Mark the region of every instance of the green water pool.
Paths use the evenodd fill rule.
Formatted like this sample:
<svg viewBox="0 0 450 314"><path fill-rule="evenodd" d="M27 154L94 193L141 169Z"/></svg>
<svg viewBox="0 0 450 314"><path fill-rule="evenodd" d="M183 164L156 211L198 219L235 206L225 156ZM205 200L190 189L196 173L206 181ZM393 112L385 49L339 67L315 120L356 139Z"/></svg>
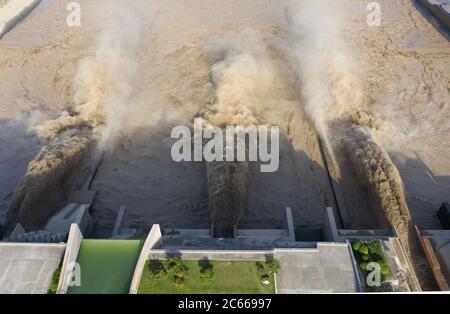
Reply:
<svg viewBox="0 0 450 314"><path fill-rule="evenodd" d="M84 240L80 248L77 261L80 265L81 269L81 287L69 287L68 294L128 294L135 267L144 242L137 240Z"/></svg>

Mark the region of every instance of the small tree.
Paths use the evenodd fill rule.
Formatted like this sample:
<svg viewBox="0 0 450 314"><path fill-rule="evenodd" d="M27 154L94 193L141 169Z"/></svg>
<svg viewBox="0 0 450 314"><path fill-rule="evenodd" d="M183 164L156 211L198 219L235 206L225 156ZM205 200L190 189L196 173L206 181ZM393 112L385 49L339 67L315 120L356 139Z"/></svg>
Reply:
<svg viewBox="0 0 450 314"><path fill-rule="evenodd" d="M213 281L214 277L214 265L206 258L203 259L199 261L200 273L200 280L204 283L210 283Z"/></svg>
<svg viewBox="0 0 450 314"><path fill-rule="evenodd" d="M184 280L185 279L181 278L175 276L174 283L175 288L178 289L182 288L184 285Z"/></svg>
<svg viewBox="0 0 450 314"><path fill-rule="evenodd" d="M168 274L163 264L160 260L150 260L148 263L149 274L151 279L157 281L167 278Z"/></svg>
<svg viewBox="0 0 450 314"><path fill-rule="evenodd" d="M266 282L264 281L269 281L271 276L272 275L278 272L280 268L280 264L278 260L273 258L270 258L265 261L265 263L260 262L256 262L256 270L261 279L261 281Z"/></svg>
<svg viewBox="0 0 450 314"><path fill-rule="evenodd" d="M265 268L264 264L259 261L254 265L256 265L256 269L258 274L261 275L261 276L266 274L267 272Z"/></svg>
<svg viewBox="0 0 450 314"><path fill-rule="evenodd" d="M181 259L177 257L174 257L164 261L163 263L167 271L171 271L176 268L181 266L179 265L183 263L182 262Z"/></svg>
<svg viewBox="0 0 450 314"><path fill-rule="evenodd" d="M184 286L184 282L189 276L189 269L183 262L180 258L176 257L164 261L164 265L168 272L172 273L173 275L175 288L179 289L183 287Z"/></svg>
<svg viewBox="0 0 450 314"><path fill-rule="evenodd" d="M205 283L212 283L212 282L214 278L214 273L213 269L209 268L207 269L201 270L200 275L200 280Z"/></svg>
<svg viewBox="0 0 450 314"><path fill-rule="evenodd" d="M61 266L59 266L55 271L53 274L52 278L51 285L49 292L49 294L56 294L60 277L61 273Z"/></svg>
<svg viewBox="0 0 450 314"><path fill-rule="evenodd" d="M265 264L265 268L268 274L270 275L278 273L281 267L279 261L276 259L272 257L268 259Z"/></svg>
<svg viewBox="0 0 450 314"><path fill-rule="evenodd" d="M173 268L172 271L176 277L180 278L185 279L189 277L189 268L183 263L181 263Z"/></svg>

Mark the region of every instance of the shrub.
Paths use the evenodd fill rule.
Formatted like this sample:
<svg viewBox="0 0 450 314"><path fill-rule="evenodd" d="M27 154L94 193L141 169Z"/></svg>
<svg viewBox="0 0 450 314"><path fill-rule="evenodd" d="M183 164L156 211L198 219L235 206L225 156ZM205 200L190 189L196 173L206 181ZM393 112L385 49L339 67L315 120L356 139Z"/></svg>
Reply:
<svg viewBox="0 0 450 314"><path fill-rule="evenodd" d="M367 262L363 262L360 264L360 268L364 271L368 271L367 270L368 263Z"/></svg>
<svg viewBox="0 0 450 314"><path fill-rule="evenodd" d="M201 270L200 275L200 280L205 283L210 283L213 281L214 277L214 272L212 268L206 268L208 269Z"/></svg>
<svg viewBox="0 0 450 314"><path fill-rule="evenodd" d="M362 245L359 249L358 251L362 254L364 255L368 255L369 253L369 249L367 245Z"/></svg>
<svg viewBox="0 0 450 314"><path fill-rule="evenodd" d="M279 261L276 259L274 258L270 258L266 261L265 265L266 273L270 275L278 273L281 267Z"/></svg>
<svg viewBox="0 0 450 314"><path fill-rule="evenodd" d="M205 283L210 283L213 281L214 277L214 265L206 258L203 259L199 261L200 273L200 280Z"/></svg>
<svg viewBox="0 0 450 314"><path fill-rule="evenodd" d="M60 277L61 273L61 266L59 266L55 271L53 274L51 284L50 291L49 289L49 294L56 294Z"/></svg>
<svg viewBox="0 0 450 314"><path fill-rule="evenodd" d="M176 277L186 279L184 278L188 278L189 274L188 271L189 269L185 264L181 263L182 264L177 265L171 270L175 275Z"/></svg>
<svg viewBox="0 0 450 314"><path fill-rule="evenodd" d="M367 292L374 292L389 291L389 284L385 282L386 278L391 275L391 271L388 262L385 257L383 247L383 243L377 239L373 241L359 241L352 243L352 248L356 259L359 264L360 269L362 270L363 276L367 276L372 270L367 268L370 263L378 263L380 267L380 271L382 280L382 287L367 287Z"/></svg>
<svg viewBox="0 0 450 314"><path fill-rule="evenodd" d="M184 280L185 279L181 278L175 276L174 281L174 285L176 289L179 289L183 287L184 285Z"/></svg>
<svg viewBox="0 0 450 314"><path fill-rule="evenodd" d="M261 277L261 281L270 280L270 276L276 273L281 269L280 264L278 260L273 258L268 258L265 263L259 262L259 261L255 263L257 274Z"/></svg>
<svg viewBox="0 0 450 314"><path fill-rule="evenodd" d="M390 269L388 265L384 263L382 264L381 265L381 270L380 268L381 273L385 276L388 276L390 273Z"/></svg>
<svg viewBox="0 0 450 314"><path fill-rule="evenodd" d="M180 258L175 257L167 260L162 261L158 260L149 260L148 265L149 275L152 280L159 281L163 279L167 279L168 275L173 274L174 284L177 289L181 288L184 284L184 280L188 278L189 274L189 268L184 264Z"/></svg>
<svg viewBox="0 0 450 314"><path fill-rule="evenodd" d="M174 257L164 261L163 264L167 271L171 271L176 268L179 267L182 263L181 259L176 257Z"/></svg>
<svg viewBox="0 0 450 314"><path fill-rule="evenodd" d="M258 261L258 262L255 263L257 272L260 275L265 275L267 272L265 268L264 264Z"/></svg>
<svg viewBox="0 0 450 314"><path fill-rule="evenodd" d="M370 254L376 255L380 257L383 257L383 251L382 246L380 241L373 241L369 243L368 242L368 246Z"/></svg>
<svg viewBox="0 0 450 314"><path fill-rule="evenodd" d="M163 262L164 265L168 272L172 273L173 275L175 288L178 289L182 288L184 286L184 282L189 276L189 269L183 262L180 258L174 257Z"/></svg>
<svg viewBox="0 0 450 314"><path fill-rule="evenodd" d="M353 250L355 251L359 251L359 250L362 245L363 244L359 241L355 242L352 244L352 246Z"/></svg>
<svg viewBox="0 0 450 314"><path fill-rule="evenodd" d="M148 265L149 275L152 280L159 281L163 279L167 278L168 274L166 269L161 261L157 260L149 260Z"/></svg>

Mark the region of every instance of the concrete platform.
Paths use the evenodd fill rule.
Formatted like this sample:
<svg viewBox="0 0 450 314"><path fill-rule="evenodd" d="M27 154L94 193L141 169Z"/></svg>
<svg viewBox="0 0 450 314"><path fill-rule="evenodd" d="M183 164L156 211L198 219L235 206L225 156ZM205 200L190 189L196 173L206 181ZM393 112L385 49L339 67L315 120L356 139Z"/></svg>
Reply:
<svg viewBox="0 0 450 314"><path fill-rule="evenodd" d="M69 199L69 203L85 204L89 205L89 207L93 204L97 193L97 192L92 190L90 191L75 191L70 194Z"/></svg>
<svg viewBox="0 0 450 314"><path fill-rule="evenodd" d="M318 245L316 250L307 249L303 250L275 250L275 257L280 260L281 268L280 272L277 276L277 290L279 294L325 293L344 293L357 292L356 280L352 264L348 246L345 244L333 244L323 243Z"/></svg>
<svg viewBox="0 0 450 314"><path fill-rule="evenodd" d="M86 204L70 203L48 221L45 227L45 230L61 233L63 232L68 233L72 224L74 223L78 225L83 235L87 237L91 235L93 227L93 223L89 210L90 205Z"/></svg>
<svg viewBox="0 0 450 314"><path fill-rule="evenodd" d="M268 250L276 248L316 248L316 242L293 242L281 240L277 242L277 239L268 238L224 238L226 239L209 238L185 237L175 236L163 236L163 249L176 250L190 249L203 250L209 250L213 249L218 250Z"/></svg>
<svg viewBox="0 0 450 314"><path fill-rule="evenodd" d="M18 244L12 243L0 243L0 294L46 294L49 290L53 274L61 262L65 249L65 245Z"/></svg>
<svg viewBox="0 0 450 314"><path fill-rule="evenodd" d="M421 233L424 235L428 234L429 242L439 265L439 269L448 286L450 285L450 230L425 230Z"/></svg>

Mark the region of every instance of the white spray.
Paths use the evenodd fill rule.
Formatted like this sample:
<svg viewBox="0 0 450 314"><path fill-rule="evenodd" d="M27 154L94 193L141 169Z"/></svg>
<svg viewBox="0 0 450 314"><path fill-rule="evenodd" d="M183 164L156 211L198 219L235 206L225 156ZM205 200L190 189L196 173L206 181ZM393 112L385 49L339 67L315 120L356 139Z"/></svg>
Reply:
<svg viewBox="0 0 450 314"><path fill-rule="evenodd" d="M137 12L127 7L105 4L109 11L105 12L108 16L98 38L97 48L94 54L81 60L75 76L73 85L74 93L73 105L70 112L63 112L58 119L51 121L37 128L37 133L42 137L51 139L58 135L62 130L83 125L91 126L98 138L98 156L107 148L108 143L119 129L127 110L127 104L132 96L133 88L138 76L139 64L139 48L141 32L143 24L142 19Z"/></svg>
<svg viewBox="0 0 450 314"><path fill-rule="evenodd" d="M105 9L102 14L106 14L98 40L97 47L94 54L81 60L74 79L74 96L72 108L64 112L56 119L39 126L35 130L38 135L49 140L48 144L42 148L37 157L29 163L27 171L13 195L7 213L6 224L8 228L13 226L15 222L21 221L24 226L33 227L52 215L49 205L39 209L38 204L43 204L43 198L56 188L76 169L91 150L92 143L96 140L98 145L96 152L93 157L93 168L98 163L103 153L119 128L126 111L128 102L132 96L134 85L136 81L139 67L138 56L142 21L134 11L126 7L113 5L105 1L96 1L95 9L101 7Z"/></svg>
<svg viewBox="0 0 450 314"><path fill-rule="evenodd" d="M356 69L350 49L346 46L340 28L340 23L345 16L337 7L332 7L319 1L306 0L298 3L292 13L293 19L293 31L296 41L295 53L298 59L301 89L302 94L305 99L305 110L313 121L319 133L324 139L328 139L327 132L329 123L338 118L352 115L352 112L357 111L362 101L362 89L356 73Z"/></svg>
<svg viewBox="0 0 450 314"><path fill-rule="evenodd" d="M398 171L383 147L377 142L369 128L363 126L372 123L369 116L365 116L362 111L364 98L350 50L346 45L340 32L340 19L345 17L339 10L339 6L334 6L330 3L324 4L318 1L306 1L300 1L295 18L295 33L298 37L297 51L301 81L302 93L306 101L305 109L316 125L317 130L324 139L329 141L330 135L343 139L346 154L357 173L362 184L366 186L372 200L371 205L378 212L384 215L395 230L405 251L413 266L420 283L427 287L431 286L430 281L431 276L425 258L421 252L419 243L412 224L402 185L402 180ZM412 281L408 280L412 286Z"/></svg>

